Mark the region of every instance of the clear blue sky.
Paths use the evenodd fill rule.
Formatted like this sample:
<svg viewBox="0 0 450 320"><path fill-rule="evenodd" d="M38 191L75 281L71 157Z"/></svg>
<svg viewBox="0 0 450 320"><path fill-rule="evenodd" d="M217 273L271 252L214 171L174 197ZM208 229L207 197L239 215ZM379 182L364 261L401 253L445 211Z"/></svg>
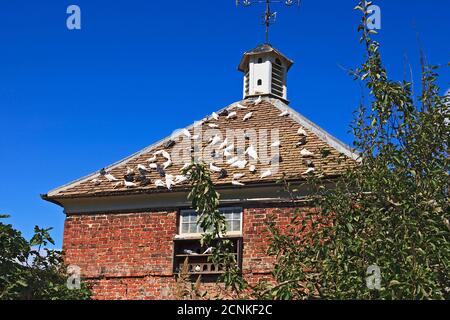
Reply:
<svg viewBox="0 0 450 320"><path fill-rule="evenodd" d="M12 1L0 0L0 166L2 170L0 188L0 212L12 214L10 221L29 238L35 224L42 226L53 226L57 247L61 247L64 217L61 208L41 200L39 194L99 169L132 153L214 111L240 99L242 94L241 74L236 69L243 52L264 41L264 28L259 24L263 7L236 8L233 0L198 1L100 0L64 0ZM272 28L271 43L296 62L289 74L288 90L291 106L345 142L351 143L351 137L347 132L352 113L360 98L360 88L339 66L356 67L363 59L356 29L360 16L353 9L356 0L333 1L303 0L302 9L279 7L278 23ZM382 10L382 29L378 38L382 43L382 54L392 77L402 79L405 72L405 56L411 61L417 83L419 74L418 33L429 63L446 64L450 59L449 0L378 0ZM82 31L69 31L66 27L66 7L71 4L80 5L82 12ZM449 88L450 78L448 68L443 68L440 84L444 88Z"/></svg>

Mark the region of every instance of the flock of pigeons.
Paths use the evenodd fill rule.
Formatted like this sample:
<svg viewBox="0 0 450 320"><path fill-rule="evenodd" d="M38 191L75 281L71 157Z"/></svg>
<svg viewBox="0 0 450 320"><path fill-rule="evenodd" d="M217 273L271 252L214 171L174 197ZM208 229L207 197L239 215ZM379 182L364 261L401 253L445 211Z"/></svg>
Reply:
<svg viewBox="0 0 450 320"><path fill-rule="evenodd" d="M153 182L156 187L163 188L172 189L172 187L183 183L189 180L188 176L181 174L177 175L167 174L165 170L172 166L173 163L170 155L165 149L154 152L151 158L147 159L147 165L139 164L134 168L127 167L127 170L122 179L117 178L110 172L104 169L100 170L100 176L90 181L95 185L99 185L105 180L113 184L113 188L134 188L140 186L146 186L151 184L151 180L146 175L154 171L161 177ZM215 135L208 142L208 146L216 146L215 157L218 154L226 159L226 164L232 168L244 170L250 162L246 160L234 155L235 148L234 144L229 142L226 137L223 141L219 135ZM220 115L213 112L206 122L209 128L219 128L218 124L211 121L218 121L220 116L225 116L229 122L238 118L238 113L232 110L236 108L244 111L248 107L238 103L232 107L223 111ZM300 154L308 168L303 174L309 174L315 171L314 164L310 158L314 156L313 152L304 148L300 150ZM220 180L228 176L227 170L218 166L213 161L209 165L209 170L213 173L217 173ZM300 147L306 144L308 134L303 128L299 128L297 132L299 140L295 146ZM258 154L254 146L250 145L245 151L244 155L256 161L259 159ZM242 172L233 174L231 184L237 186L245 185L239 180L246 175ZM199 135L192 135L189 130L183 128L182 133L188 138L195 140L199 139ZM260 179L268 178L274 173L269 169L261 170ZM247 112L241 120L245 122L252 118L254 112ZM171 147L176 143L172 139L162 145L166 149ZM250 173L255 174L257 170L255 165L251 164L247 167ZM285 117L289 115L288 109L280 113L278 117ZM281 144L279 140L272 143L270 147L279 147ZM260 97L252 102L256 106L262 102L262 98ZM275 161L280 161L280 156L277 155L272 158L271 163ZM182 167L181 172L191 164L187 163ZM163 162L159 165L159 161L162 157Z"/></svg>

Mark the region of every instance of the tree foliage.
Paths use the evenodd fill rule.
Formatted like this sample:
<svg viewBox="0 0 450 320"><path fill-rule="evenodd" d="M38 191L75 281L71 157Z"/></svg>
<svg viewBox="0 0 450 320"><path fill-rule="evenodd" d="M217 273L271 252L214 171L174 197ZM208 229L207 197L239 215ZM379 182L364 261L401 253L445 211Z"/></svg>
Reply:
<svg viewBox="0 0 450 320"><path fill-rule="evenodd" d="M49 233L50 229L42 229L36 226L34 231L35 233L29 242L16 230L11 225L0 222L0 299L5 300L74 300L89 299L91 294L90 291L85 284L81 284L81 288L72 290L67 287L67 278L68 278L62 256L60 251L48 249L48 244L55 244ZM8 218L4 214L1 218Z"/></svg>

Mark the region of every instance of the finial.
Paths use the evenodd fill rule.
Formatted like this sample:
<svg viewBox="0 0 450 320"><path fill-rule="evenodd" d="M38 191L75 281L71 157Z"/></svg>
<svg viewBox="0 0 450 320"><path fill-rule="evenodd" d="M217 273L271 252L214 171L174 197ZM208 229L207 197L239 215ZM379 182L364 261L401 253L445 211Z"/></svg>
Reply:
<svg viewBox="0 0 450 320"><path fill-rule="evenodd" d="M265 4L266 8L263 18L264 24L266 28L265 35L266 40L266 44L269 44L269 26L276 22L277 12L271 11L271 4L278 4L283 3L287 6L291 6L295 3L299 8L301 4L301 0L244 0L236 0L236 6L242 5L246 7L256 4Z"/></svg>

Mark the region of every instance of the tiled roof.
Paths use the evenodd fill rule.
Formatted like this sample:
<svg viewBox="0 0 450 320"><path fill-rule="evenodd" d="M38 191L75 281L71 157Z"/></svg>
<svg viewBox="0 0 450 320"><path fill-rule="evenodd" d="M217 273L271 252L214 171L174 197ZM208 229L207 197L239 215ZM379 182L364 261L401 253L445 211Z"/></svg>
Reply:
<svg viewBox="0 0 450 320"><path fill-rule="evenodd" d="M248 64L249 57L253 55L258 55L266 53L273 53L277 55L284 60L285 60L287 67L288 71L291 66L292 66L294 62L279 51L268 44L262 44L253 49L249 51L245 52L239 64L238 69L238 70L243 71L245 71Z"/></svg>
<svg viewBox="0 0 450 320"><path fill-rule="evenodd" d="M328 177L337 176L350 166L355 165L357 156L345 145L309 121L279 100L265 97L256 105L253 99L247 99L231 105L217 112L218 120L214 119L210 116L178 133L144 149L139 152L100 171L49 192L46 199L72 198L131 193L162 192L169 192L189 187L189 181L182 181L185 177L181 176L181 170L184 164L190 162L190 157L187 153L181 161L176 155L183 149L195 150L207 165L213 160L213 168L218 167L225 170L221 172L211 171L215 185L243 188L247 185L276 182L285 173L290 179L299 180L306 178L306 172L310 172ZM239 161L244 159L248 161L242 169L230 165L226 160L237 156ZM261 160L255 161L245 153L252 144ZM223 157L223 151L226 147L234 156ZM236 141L231 138L224 142L225 138L231 133L237 136ZM218 141L213 147L209 141L216 135ZM267 131L267 141L261 138ZM212 159L214 148L217 158ZM195 137L200 131L203 137ZM171 186L171 181L180 181ZM277 167L277 153L280 157ZM268 156L263 156L266 148ZM244 122L245 115L250 118ZM258 139L254 141L256 132ZM232 177L236 174L245 175ZM252 173L250 169L257 169ZM173 164L168 163L169 158Z"/></svg>

